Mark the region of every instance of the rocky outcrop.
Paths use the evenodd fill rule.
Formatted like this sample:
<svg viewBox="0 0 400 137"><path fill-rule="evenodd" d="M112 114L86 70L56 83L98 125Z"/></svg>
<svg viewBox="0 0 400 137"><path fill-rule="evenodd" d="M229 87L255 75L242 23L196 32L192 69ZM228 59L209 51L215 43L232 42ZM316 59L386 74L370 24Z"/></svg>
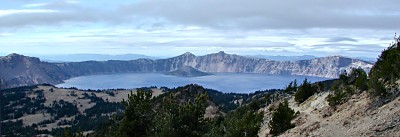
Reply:
<svg viewBox="0 0 400 137"><path fill-rule="evenodd" d="M334 56L318 58L310 60L292 61L277 61L255 58L250 58L233 54L228 54L221 52L200 56L196 56L188 52L179 56L165 59L152 60L150 59L142 59L127 61L120 61L116 60L102 61L69 62L65 63L51 63L43 62L36 58L13 54L0 58L0 78L3 81L2 88L5 88L44 83L57 84L68 78L78 76L100 74L117 73L140 72L169 72L183 67L184 66L189 66L204 72L223 72L246 73L264 73L274 75L299 75L332 78L337 78L340 74L346 70L348 71L352 68L361 68L368 71L373 66L370 63L356 59L339 56Z"/></svg>

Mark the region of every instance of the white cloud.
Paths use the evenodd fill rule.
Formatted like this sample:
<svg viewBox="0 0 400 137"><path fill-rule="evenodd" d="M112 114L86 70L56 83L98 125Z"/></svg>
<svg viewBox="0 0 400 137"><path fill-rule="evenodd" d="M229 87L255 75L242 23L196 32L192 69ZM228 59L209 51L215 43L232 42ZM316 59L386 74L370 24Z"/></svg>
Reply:
<svg viewBox="0 0 400 137"><path fill-rule="evenodd" d="M21 6L24 8L31 8L42 7L48 5L48 3L38 3L34 4L28 4Z"/></svg>
<svg viewBox="0 0 400 137"><path fill-rule="evenodd" d="M81 3L79 1L75 0L67 0L64 2L68 3L75 4Z"/></svg>
<svg viewBox="0 0 400 137"><path fill-rule="evenodd" d="M0 37L3 36L11 36L15 34L11 33L0 33Z"/></svg>
<svg viewBox="0 0 400 137"><path fill-rule="evenodd" d="M355 28L378 29L391 29L400 28L396 23L391 22L400 22L400 16L398 8L400 4L397 0L374 1L356 0L336 0L332 1L310 0L296 1L290 0L253 0L249 1L243 0L170 0L143 0L121 8L122 11L129 15L141 15L151 18L162 18L175 23L191 25L196 25L221 29L242 29L247 30L270 29L297 29L320 28Z"/></svg>
<svg viewBox="0 0 400 137"><path fill-rule="evenodd" d="M57 10L41 9L24 9L20 10L16 9L9 9L7 10L0 10L0 17L5 16L17 14L35 13L51 13L58 12Z"/></svg>
<svg viewBox="0 0 400 137"><path fill-rule="evenodd" d="M191 1L183 0L141 0L133 2L127 1L90 1L59 0L46 3L21 5L14 6L6 7L12 9L0 9L0 32L11 32L15 35L0 34L1 49L5 51L12 51L62 53L63 49L73 52L77 52L122 54L127 53L154 54L157 50L157 54L177 55L187 51L203 54L224 50L229 53L244 54L304 55L309 54L321 56L335 54L352 55L352 53L361 53L375 57L392 40L387 38L400 28L395 22L399 22L400 16L398 11L399 3L395 0L376 2L357 0L351 1L343 0L331 1L309 0L303 1L281 0L254 0L250 1L236 0L195 0ZM53 48L44 48L49 45ZM369 45L367 50L364 45ZM16 46L11 49L10 45ZM47 50L38 50L42 48Z"/></svg>

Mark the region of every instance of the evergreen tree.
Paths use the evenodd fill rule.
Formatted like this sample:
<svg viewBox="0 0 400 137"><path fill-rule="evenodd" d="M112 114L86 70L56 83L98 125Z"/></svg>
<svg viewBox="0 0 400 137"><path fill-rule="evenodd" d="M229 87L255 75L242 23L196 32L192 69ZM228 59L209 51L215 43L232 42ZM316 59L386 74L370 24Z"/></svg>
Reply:
<svg viewBox="0 0 400 137"><path fill-rule="evenodd" d="M242 106L238 108L232 112L228 113L227 116L223 117L219 117L214 119L212 124L208 133L203 136L212 137L222 136L229 137L241 137L245 136L250 137L257 137L259 129L260 129L263 117L264 114L262 112L258 112L261 106L259 102L257 101L253 101L249 104L250 105Z"/></svg>
<svg viewBox="0 0 400 137"><path fill-rule="evenodd" d="M270 130L270 134L276 136L291 128L295 127L294 126L291 122L297 115L294 111L294 110L289 107L288 104L287 100L286 99L283 103L281 102L277 108L273 110L272 117L269 123Z"/></svg>
<svg viewBox="0 0 400 137"><path fill-rule="evenodd" d="M250 137L256 137L261 126L263 115L263 113L258 112L258 111L260 107L260 103L257 101L252 101L248 106L239 108L229 117L226 120L227 126L226 124L227 131L226 136L233 137L241 137L245 136Z"/></svg>
<svg viewBox="0 0 400 137"><path fill-rule="evenodd" d="M73 137L72 133L69 128L68 128L64 129L64 131L62 137Z"/></svg>
<svg viewBox="0 0 400 137"><path fill-rule="evenodd" d="M295 80L289 83L289 85L287 85L284 91L285 93L292 94L298 90L297 80L295 78Z"/></svg>
<svg viewBox="0 0 400 137"><path fill-rule="evenodd" d="M207 122L204 118L205 111L207 104L208 96L205 92L204 94L197 94L193 102L191 101L184 103L179 103L177 98L171 93L169 97L165 97L163 103L158 110L155 117L153 121L154 125L153 130L154 136L174 137L175 136L190 136L194 137L203 135L206 131L207 127Z"/></svg>
<svg viewBox="0 0 400 137"><path fill-rule="evenodd" d="M363 69L355 69L353 70L355 74L356 72L357 74L357 78L355 79L355 83L354 83L357 88L362 91L367 89L368 77L366 73Z"/></svg>
<svg viewBox="0 0 400 137"><path fill-rule="evenodd" d="M395 36L395 43L390 46L381 53L376 62L369 73L369 78L368 87L370 88L370 92L369 92L372 97L378 96L382 97L388 95L388 91L387 91L385 86L392 87L390 86L396 85L394 82L400 78L400 36L398 37Z"/></svg>
<svg viewBox="0 0 400 137"><path fill-rule="evenodd" d="M293 82L290 82L289 84L284 91L284 92L288 93L293 92L293 88L294 90L293 86Z"/></svg>
<svg viewBox="0 0 400 137"><path fill-rule="evenodd" d="M82 130L79 128L75 136L76 137L84 137Z"/></svg>
<svg viewBox="0 0 400 137"><path fill-rule="evenodd" d="M315 93L317 92L317 88L313 86L312 85L311 83L307 81L307 80L306 78L300 86L295 94L295 101L299 103L301 103L308 99L311 96Z"/></svg>
<svg viewBox="0 0 400 137"><path fill-rule="evenodd" d="M128 97L128 100L124 102L125 108L124 116L121 122L120 131L121 136L138 137L146 136L147 135L149 131L148 130L152 121L153 114L151 102L152 94L152 92L147 92L142 90L138 90L135 95L131 93Z"/></svg>

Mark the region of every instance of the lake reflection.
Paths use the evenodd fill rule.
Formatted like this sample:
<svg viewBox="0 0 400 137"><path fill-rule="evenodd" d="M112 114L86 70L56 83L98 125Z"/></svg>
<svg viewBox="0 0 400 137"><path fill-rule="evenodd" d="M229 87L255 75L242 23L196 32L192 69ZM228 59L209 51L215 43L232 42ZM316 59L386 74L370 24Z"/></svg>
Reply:
<svg viewBox="0 0 400 137"><path fill-rule="evenodd" d="M206 88L209 88L224 92L248 93L253 92L259 90L271 89L276 88L276 89L283 88L291 81L295 80L296 78L299 84L306 78L310 81L314 82L319 81L326 80L327 78L314 77L302 76L281 76L261 74L247 73L214 73L214 75L205 76L199 77L178 77L166 75L158 73L125 73L121 74L99 75L84 76L72 78L64 81L65 83L57 85L59 87L76 87L80 89L101 89L120 88L124 88L128 89L142 87L156 86L158 87L163 86L171 88L175 87L182 86L189 84L196 84L201 85Z"/></svg>

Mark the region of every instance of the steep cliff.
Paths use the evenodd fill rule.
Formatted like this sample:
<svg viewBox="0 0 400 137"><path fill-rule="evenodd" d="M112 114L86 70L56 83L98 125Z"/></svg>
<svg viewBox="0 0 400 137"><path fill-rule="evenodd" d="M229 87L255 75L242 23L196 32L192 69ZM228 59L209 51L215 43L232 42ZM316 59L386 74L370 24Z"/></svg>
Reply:
<svg viewBox="0 0 400 137"><path fill-rule="evenodd" d="M182 55L173 58L165 59L155 60L155 71L165 71L174 70L178 69L183 66L190 66L204 72L227 72L250 73L266 73L276 75L297 75L312 76L332 78L337 78L342 72L347 71L347 72L352 68L361 68L367 71L371 70L372 64L361 60L355 59L339 56L333 56L318 58L310 60L305 60L290 62L292 61L273 61L264 59L250 58L245 57L237 55L227 54L221 51L221 52L206 55L202 56L196 56L190 53L186 53Z"/></svg>
<svg viewBox="0 0 400 137"><path fill-rule="evenodd" d="M183 67L184 66L189 66L204 72L223 72L246 73L265 73L275 75L298 75L334 78L338 77L344 70L349 71L352 67L359 68L369 71L372 66L370 63L356 59L339 56L334 56L318 58L310 60L292 61L276 61L254 58L250 58L233 54L228 54L221 52L200 56L196 56L188 52L179 56L165 59L152 60L150 59L142 59L127 61L120 61L116 60L102 61L69 62L65 63L49 63L40 61L38 58L24 56L16 54L12 54L4 57L0 57L0 80L3 81L1 88L5 88L44 83L56 84L71 77L86 75L117 73L138 72L169 72Z"/></svg>
<svg viewBox="0 0 400 137"><path fill-rule="evenodd" d="M1 82L0 88L6 88L22 86L31 85L41 83L46 83L55 84L60 83L71 76L67 73L66 73L58 67L53 64L45 62L41 62L38 58L30 57L25 56L16 54L11 54L4 57L0 57L0 76Z"/></svg>

